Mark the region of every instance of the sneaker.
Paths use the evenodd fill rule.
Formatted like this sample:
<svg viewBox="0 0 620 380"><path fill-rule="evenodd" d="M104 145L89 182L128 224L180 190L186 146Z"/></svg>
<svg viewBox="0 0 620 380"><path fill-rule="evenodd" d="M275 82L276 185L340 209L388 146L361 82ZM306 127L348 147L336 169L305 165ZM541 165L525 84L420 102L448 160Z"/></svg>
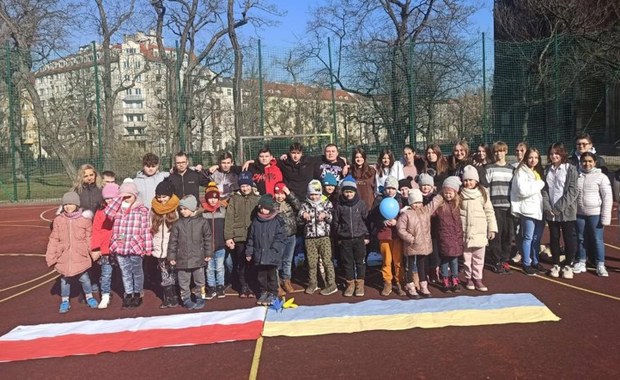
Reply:
<svg viewBox="0 0 620 380"><path fill-rule="evenodd" d="M597 267L596 271L598 276L603 277L608 277L608 271L607 271L605 266L603 263L599 263L598 265L597 263Z"/></svg>
<svg viewBox="0 0 620 380"><path fill-rule="evenodd" d="M586 265L586 263L584 262L578 261L580 262L575 263L572 269L572 270L574 274L583 273L587 272Z"/></svg>
<svg viewBox="0 0 620 380"><path fill-rule="evenodd" d="M313 294L319 289L316 283L311 283L306 287L305 292L307 294Z"/></svg>
<svg viewBox="0 0 620 380"><path fill-rule="evenodd" d="M333 294L337 292L338 290L336 284L333 284L325 288L320 291L320 294L325 296Z"/></svg>
<svg viewBox="0 0 620 380"><path fill-rule="evenodd" d="M476 288L474 283L472 279L466 279L465 288L468 290L475 290Z"/></svg>
<svg viewBox="0 0 620 380"><path fill-rule="evenodd" d="M266 306L265 302L269 294L268 292L264 291L263 291L259 297L256 302L257 305Z"/></svg>
<svg viewBox="0 0 620 380"><path fill-rule="evenodd" d="M207 287L204 294L204 299L209 300L211 300L216 297L217 294L215 289L211 287Z"/></svg>
<svg viewBox="0 0 620 380"><path fill-rule="evenodd" d="M548 275L554 278L559 278L560 274L560 269L559 265L555 265L549 270Z"/></svg>
<svg viewBox="0 0 620 380"><path fill-rule="evenodd" d="M65 313L69 311L71 307L69 301L62 301L60 304L59 309L59 313Z"/></svg>
<svg viewBox="0 0 620 380"><path fill-rule="evenodd" d="M524 274L529 275L527 276L532 276L536 275L537 271L531 266L525 266L524 264L523 269Z"/></svg>
<svg viewBox="0 0 620 380"><path fill-rule="evenodd" d="M502 265L506 273L510 273L511 272L511 268L508 262L503 262Z"/></svg>
<svg viewBox="0 0 620 380"><path fill-rule="evenodd" d="M571 267L567 265L563 267L561 273L563 278L566 279L573 279L573 271Z"/></svg>
<svg viewBox="0 0 620 380"><path fill-rule="evenodd" d="M276 297L274 294L268 293L267 296L264 301L263 305L268 306L269 306L275 301Z"/></svg>
<svg viewBox="0 0 620 380"><path fill-rule="evenodd" d="M205 303L206 303L204 299L201 298L203 297L196 297L195 305L194 305L193 309L201 309L205 307Z"/></svg>
<svg viewBox="0 0 620 380"><path fill-rule="evenodd" d="M183 307L188 308L186 309L191 310L195 308L196 304L190 299L192 298L188 298L182 300Z"/></svg>
<svg viewBox="0 0 620 380"><path fill-rule="evenodd" d="M97 308L98 308L98 303L96 299L93 297L89 297L86 302L89 307L94 309Z"/></svg>
<svg viewBox="0 0 620 380"><path fill-rule="evenodd" d="M459 277L452 277L451 280L452 284L451 288L452 292L457 293L461 291L461 289L460 280L457 278Z"/></svg>
<svg viewBox="0 0 620 380"><path fill-rule="evenodd" d="M216 296L218 299L225 298L226 295L224 286L222 285L217 285L215 291L216 292Z"/></svg>
<svg viewBox="0 0 620 380"><path fill-rule="evenodd" d="M473 279L472 281L474 285L476 290L483 292L487 292L488 290L488 289L482 282L482 280Z"/></svg>

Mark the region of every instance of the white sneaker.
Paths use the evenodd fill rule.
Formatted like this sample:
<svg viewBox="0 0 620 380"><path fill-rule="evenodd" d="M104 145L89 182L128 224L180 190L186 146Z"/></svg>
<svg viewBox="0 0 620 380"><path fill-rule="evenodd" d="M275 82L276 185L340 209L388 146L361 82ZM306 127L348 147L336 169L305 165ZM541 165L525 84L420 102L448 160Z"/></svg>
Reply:
<svg viewBox="0 0 620 380"><path fill-rule="evenodd" d="M603 277L608 277L608 273L603 263L598 263L596 271L598 276Z"/></svg>
<svg viewBox="0 0 620 380"><path fill-rule="evenodd" d="M572 269L572 270L574 274L583 273L587 272L586 266L585 262L578 262L576 263L575 263Z"/></svg>
<svg viewBox="0 0 620 380"><path fill-rule="evenodd" d="M110 299L110 295L105 293L103 294L102 295L101 300L98 306L98 309L106 309L109 305Z"/></svg>
<svg viewBox="0 0 620 380"><path fill-rule="evenodd" d="M558 278L559 278L560 274L560 269L559 265L555 265L549 270L549 274L551 277Z"/></svg>
<svg viewBox="0 0 620 380"><path fill-rule="evenodd" d="M571 267L567 265L562 268L562 277L565 279L573 279L574 275L573 276L573 271Z"/></svg>

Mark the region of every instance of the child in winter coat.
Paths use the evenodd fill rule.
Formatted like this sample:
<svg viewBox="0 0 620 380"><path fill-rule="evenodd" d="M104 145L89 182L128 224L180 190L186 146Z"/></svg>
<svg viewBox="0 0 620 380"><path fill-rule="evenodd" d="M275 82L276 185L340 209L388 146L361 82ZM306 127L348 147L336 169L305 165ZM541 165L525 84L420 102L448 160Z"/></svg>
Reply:
<svg viewBox="0 0 620 380"><path fill-rule="evenodd" d="M366 267L366 246L369 242L369 233L367 227L368 210L365 203L361 199L357 191L356 181L350 176L346 176L341 183L341 193L339 201L335 208L334 215L334 226L342 260L345 271L345 277L347 285L343 296L350 297L354 295L359 297L364 296L364 286Z"/></svg>
<svg viewBox="0 0 620 380"><path fill-rule="evenodd" d="M155 189L155 197L151 202L151 232L153 236L153 255L157 260L157 264L161 277L161 284L163 291L162 302L159 308L166 308L178 306L176 283L177 276L167 259L167 254L170 234L172 227L179 217L177 211L179 204L179 199L174 193L174 189L171 183L167 181L163 181L158 184Z"/></svg>
<svg viewBox="0 0 620 380"><path fill-rule="evenodd" d="M226 214L224 228L224 237L227 247L234 252L232 256L236 271L236 279L239 283L239 297L244 298L254 298L255 296L248 285L252 280L250 277L252 273L252 263L245 260L245 245L247 238L247 234L259 197L253 190L252 186L254 185L251 172L244 171L240 173L238 178L239 190L232 195L229 201Z"/></svg>
<svg viewBox="0 0 620 380"><path fill-rule="evenodd" d="M83 211L80 207L80 196L75 192L68 192L62 196L62 213L54 219L52 232L49 238L46 254L46 262L49 267L53 266L56 271L61 274L60 280L61 300L59 312L66 313L70 308L70 281L77 278L81 284L86 297L86 301L89 307L97 309L98 303L93 297L90 278L87 271L92 265L89 246L92 228L92 213Z"/></svg>
<svg viewBox="0 0 620 380"><path fill-rule="evenodd" d="M198 214L198 202L193 195L186 195L179 203L179 210L181 217L172 227L168 248L167 258L171 265L176 268L183 306L190 310L195 309L201 309L206 305L203 296L205 289L205 275L204 266L213 257L212 244L212 232L207 220ZM193 279L195 286L194 290L190 290L190 284ZM191 298L192 292L196 298L194 302Z"/></svg>
<svg viewBox="0 0 620 380"><path fill-rule="evenodd" d="M285 223L279 215L275 207L273 197L269 194L263 194L260 199L257 207L258 211L251 224L245 251L247 261L254 260L257 273L261 294L256 303L259 305L269 306L276 299L279 286L278 275L278 268L281 264L286 238L286 232Z"/></svg>
<svg viewBox="0 0 620 380"><path fill-rule="evenodd" d="M304 225L306 254L308 262L309 283L305 291L308 294L312 294L318 289L317 282L317 269L320 256L324 266L326 275L326 282L325 287L320 292L321 295L331 295L337 291L334 268L332 261L332 253L330 235L333 207L331 201L322 199L322 189L321 182L317 180L311 180L308 186L307 199L302 205L298 215L300 223Z"/></svg>
<svg viewBox="0 0 620 380"><path fill-rule="evenodd" d="M396 177L388 176L385 180L383 188L383 194L378 195L375 200L369 216L371 225L371 236L379 241L379 250L383 260L381 271L384 283L381 293L382 296L389 296L392 292L392 280L395 278L397 295L402 296L406 295L401 285L403 278L401 270L402 262L402 241L399 237L396 231L397 218L387 219L381 214L380 209L381 202L386 198L393 198L399 203L399 209L403 208L401 197L397 190L398 186L398 181ZM395 269L392 272L392 263Z"/></svg>
<svg viewBox="0 0 620 380"><path fill-rule="evenodd" d="M400 238L404 243L404 248L406 275L406 291L408 296L412 298L417 298L418 296L413 279L413 268L416 267L420 278L420 292L422 296L426 298L431 297L426 278L426 268L428 265L428 259L433 250L433 246L431 236L431 218L436 209L443 203L443 197L440 195L435 196L429 204L423 206L423 199L422 192L418 189L412 189L409 193L409 208L404 211L400 216L396 225L396 229Z"/></svg>
<svg viewBox="0 0 620 380"><path fill-rule="evenodd" d="M112 275L113 269L112 265L113 259L110 253L110 247L114 222L105 215L104 210L106 206L119 196L119 185L112 183L107 183L102 190L102 194L104 201L96 212L94 217L92 230L91 245L91 254L93 261L97 261L101 267L100 287L101 293L101 300L98 306L99 309L104 309L108 307L110 302Z"/></svg>
<svg viewBox="0 0 620 380"><path fill-rule="evenodd" d="M478 170L470 165L466 165L463 170L463 186L460 193L461 199L460 215L463 227L464 239L464 271L466 282L466 288L469 290L477 290L485 292L489 289L482 283L483 271L485 259L485 249L489 240L493 239L498 231L493 207L489 196L485 188L479 184L479 177Z"/></svg>
<svg viewBox="0 0 620 380"><path fill-rule="evenodd" d="M458 276L458 257L463 256L463 227L460 215L460 206L461 200L458 194L461 186L460 178L456 176L452 176L445 179L442 185L442 194L445 200L444 204L435 211L436 229L437 227L436 235L438 238L438 249L440 257L441 267L441 272L444 291L460 292L461 288Z"/></svg>
<svg viewBox="0 0 620 380"><path fill-rule="evenodd" d="M285 223L286 233L286 238L284 251L280 268L282 285L283 292L290 293L294 291L291 281L292 267L292 261L295 249L296 242L297 222L297 214L301 208L301 204L294 193L293 194L283 182L280 182L275 185L274 190L275 194L274 197L276 210Z"/></svg>
<svg viewBox="0 0 620 380"><path fill-rule="evenodd" d="M107 217L114 221L110 252L116 256L122 275L122 279L125 292L122 305L123 309L139 307L142 303L144 283L143 260L143 255L152 255L152 237L150 228L149 211L138 199L138 190L134 182L124 182L119 189L120 195L107 205L104 211Z"/></svg>
<svg viewBox="0 0 620 380"><path fill-rule="evenodd" d="M203 203L203 216L209 223L212 233L211 245L213 253L213 258L207 264L207 282L206 299L211 301L214 297L221 298L225 298L225 269L226 247L224 236L224 225L226 213L226 209L222 203L220 196L220 192L215 182L210 182L205 191L205 203Z"/></svg>

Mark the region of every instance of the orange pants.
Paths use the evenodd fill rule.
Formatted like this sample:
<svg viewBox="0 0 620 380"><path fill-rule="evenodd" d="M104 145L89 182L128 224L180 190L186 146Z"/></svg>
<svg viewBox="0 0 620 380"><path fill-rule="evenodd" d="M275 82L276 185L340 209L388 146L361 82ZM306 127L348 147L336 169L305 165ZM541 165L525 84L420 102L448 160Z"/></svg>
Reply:
<svg viewBox="0 0 620 380"><path fill-rule="evenodd" d="M393 278L396 278L398 284L403 283L402 262L402 251L403 247L401 239L394 239L392 240L380 240L379 245L380 253L383 261L381 271L384 282L391 283ZM394 271L392 273L392 263L394 267Z"/></svg>

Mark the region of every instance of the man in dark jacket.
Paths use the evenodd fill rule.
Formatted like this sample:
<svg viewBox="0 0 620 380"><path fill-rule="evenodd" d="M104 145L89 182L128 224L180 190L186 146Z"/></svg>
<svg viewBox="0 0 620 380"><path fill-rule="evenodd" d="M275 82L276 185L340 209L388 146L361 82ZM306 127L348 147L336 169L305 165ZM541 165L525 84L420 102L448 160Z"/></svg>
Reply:
<svg viewBox="0 0 620 380"><path fill-rule="evenodd" d="M185 152L180 152L175 155L175 165L174 172L167 179L173 184L174 192L180 200L186 195L192 195L197 199L199 199L200 187L206 187L210 181L210 177L204 174L204 173L192 170L189 170L189 158Z"/></svg>

